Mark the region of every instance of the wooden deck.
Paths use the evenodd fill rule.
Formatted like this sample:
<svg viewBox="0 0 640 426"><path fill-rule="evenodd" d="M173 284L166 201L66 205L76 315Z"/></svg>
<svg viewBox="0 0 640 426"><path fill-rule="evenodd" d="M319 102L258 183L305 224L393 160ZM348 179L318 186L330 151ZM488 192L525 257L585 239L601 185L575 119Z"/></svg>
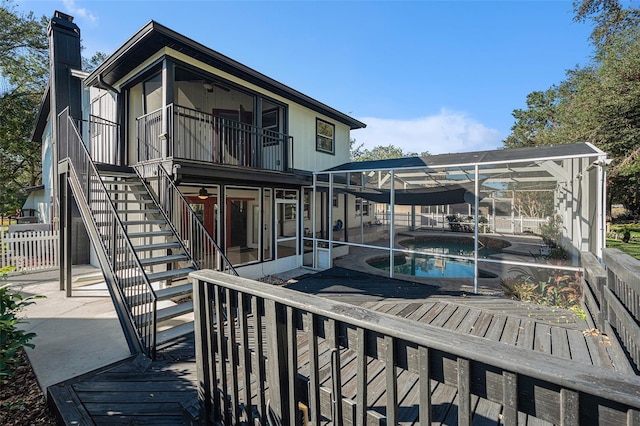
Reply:
<svg viewBox="0 0 640 426"><path fill-rule="evenodd" d="M388 280L377 287L362 288L364 281L354 279L340 284L342 291L330 292L331 284L321 280L321 290L307 282L305 291L343 300L348 294L351 302L367 308L460 333L468 334L548 354L599 368L615 369L606 339L597 333L588 332L588 324L566 311L492 297L453 295L438 295L432 288ZM198 413L196 367L193 339L188 339L161 352L158 360L152 363L131 359L49 388L50 398L65 424L141 424L166 425L193 424ZM367 365L369 420L373 422L384 417L386 400L382 362L370 359ZM456 387L432 383L433 424L456 424L458 406ZM417 376L406 371L398 370L399 421L403 424L414 424L417 417ZM342 392L345 397L355 400L357 391L355 377L357 369L352 349L345 349L340 354ZM474 409L474 424L500 424L502 406L477 397L472 405ZM301 376L306 376L309 368L307 359L308 347L306 334L298 337L298 370ZM327 345L322 341L318 347L320 372L331 369L331 355ZM547 424L537 419L521 417L519 424ZM257 395L252 395L252 404L258 402Z"/></svg>

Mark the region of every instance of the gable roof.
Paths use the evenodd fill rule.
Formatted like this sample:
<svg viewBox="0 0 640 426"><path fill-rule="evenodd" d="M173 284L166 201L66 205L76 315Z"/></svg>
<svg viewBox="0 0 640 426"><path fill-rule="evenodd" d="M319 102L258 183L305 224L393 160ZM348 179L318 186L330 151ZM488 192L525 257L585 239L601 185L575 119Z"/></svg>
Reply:
<svg viewBox="0 0 640 426"><path fill-rule="evenodd" d="M351 129L365 128L365 124L267 76L160 24L154 21L150 21L112 54L88 76L85 82L89 86L100 86L104 83L109 86L113 86L130 71L140 65L150 56L166 46L206 64L219 69L241 79L334 119L342 123L349 125Z"/></svg>

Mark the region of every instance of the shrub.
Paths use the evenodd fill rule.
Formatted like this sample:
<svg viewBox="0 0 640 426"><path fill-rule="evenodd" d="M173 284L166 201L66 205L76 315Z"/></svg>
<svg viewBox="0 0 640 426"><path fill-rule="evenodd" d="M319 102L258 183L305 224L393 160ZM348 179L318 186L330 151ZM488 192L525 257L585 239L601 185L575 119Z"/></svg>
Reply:
<svg viewBox="0 0 640 426"><path fill-rule="evenodd" d="M521 268L513 268L512 271L518 272L515 276L504 278L500 280L500 284L503 288L506 295L514 299L524 301L528 301L542 305L558 307L564 309L572 309L579 308L582 298L582 288L578 273L573 274L565 273L559 270L537 269L528 270Z"/></svg>
<svg viewBox="0 0 640 426"><path fill-rule="evenodd" d="M561 245L562 239L562 216L557 215L548 219L547 223L541 225L540 228L541 236L545 244L551 248L555 248Z"/></svg>
<svg viewBox="0 0 640 426"><path fill-rule="evenodd" d="M17 364L18 361L16 357L17 352L23 345L32 348L35 346L30 341L35 337L35 333L28 333L18 328L18 324L25 323L26 321L19 319L17 315L23 308L34 303L34 299L42 297L40 296L25 297L19 293L14 291L7 285L0 287L0 383L4 382L11 374L11 367Z"/></svg>

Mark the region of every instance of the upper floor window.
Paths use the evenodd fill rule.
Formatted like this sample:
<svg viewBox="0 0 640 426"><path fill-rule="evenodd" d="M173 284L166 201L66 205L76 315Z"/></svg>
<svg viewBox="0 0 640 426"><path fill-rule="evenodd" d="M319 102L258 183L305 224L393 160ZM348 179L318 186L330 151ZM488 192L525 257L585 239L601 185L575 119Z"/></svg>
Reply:
<svg viewBox="0 0 640 426"><path fill-rule="evenodd" d="M335 150L335 126L332 124L321 119L317 118L316 123L316 150L319 151L334 154Z"/></svg>

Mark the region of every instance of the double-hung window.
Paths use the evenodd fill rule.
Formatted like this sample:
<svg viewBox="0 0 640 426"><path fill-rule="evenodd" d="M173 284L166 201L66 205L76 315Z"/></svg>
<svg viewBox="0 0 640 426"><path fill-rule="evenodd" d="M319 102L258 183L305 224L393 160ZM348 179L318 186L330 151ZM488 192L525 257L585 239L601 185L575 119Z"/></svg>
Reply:
<svg viewBox="0 0 640 426"><path fill-rule="evenodd" d="M316 150L322 152L334 154L335 152L335 125L318 118L317 117L316 123Z"/></svg>

